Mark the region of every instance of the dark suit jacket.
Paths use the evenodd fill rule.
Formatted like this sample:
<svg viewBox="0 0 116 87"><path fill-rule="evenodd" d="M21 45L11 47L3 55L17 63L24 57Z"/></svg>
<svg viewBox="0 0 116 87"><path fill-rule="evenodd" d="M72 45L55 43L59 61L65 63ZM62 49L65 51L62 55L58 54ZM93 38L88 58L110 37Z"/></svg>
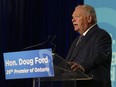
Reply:
<svg viewBox="0 0 116 87"><path fill-rule="evenodd" d="M68 60L72 59L72 61L74 61L80 64L84 67L86 75L87 74L92 74L94 80L102 82L105 85L110 85L111 84L110 79L110 70L112 54L111 44L112 44L111 38L109 34L104 30L99 28L98 25L96 25L91 29L90 29L86 35L85 35L81 41L77 46L76 48L76 52L72 55L73 51L75 47L75 45L79 38L79 36L76 38L72 44L66 59ZM105 87L106 87L106 86L102 86ZM109 87L111 86L108 86Z"/></svg>

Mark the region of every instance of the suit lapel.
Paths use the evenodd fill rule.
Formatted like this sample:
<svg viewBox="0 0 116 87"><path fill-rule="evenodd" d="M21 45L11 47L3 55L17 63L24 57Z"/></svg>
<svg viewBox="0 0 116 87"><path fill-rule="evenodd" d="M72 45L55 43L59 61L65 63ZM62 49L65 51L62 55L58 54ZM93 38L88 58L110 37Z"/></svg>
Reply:
<svg viewBox="0 0 116 87"><path fill-rule="evenodd" d="M82 40L81 39L81 43L80 41L77 47L76 46L76 51L73 55L73 59L74 58L78 55L79 52L89 40L93 35L95 31L96 33L96 31L98 27L97 25L95 26L91 29L89 30L91 31L87 31L89 32L85 35L87 36L84 36Z"/></svg>

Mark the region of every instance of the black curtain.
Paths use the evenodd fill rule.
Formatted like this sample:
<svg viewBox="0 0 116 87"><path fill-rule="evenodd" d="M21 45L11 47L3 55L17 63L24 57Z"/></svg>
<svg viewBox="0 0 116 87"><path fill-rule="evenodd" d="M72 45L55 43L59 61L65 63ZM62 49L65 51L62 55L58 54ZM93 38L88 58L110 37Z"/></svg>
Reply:
<svg viewBox="0 0 116 87"><path fill-rule="evenodd" d="M25 50L35 49L52 48L54 52L58 53L60 55L64 58L66 57L67 53L72 42L77 34L77 33L74 32L72 23L71 22L72 17L72 13L74 10L75 6L79 4L83 4L83 0L0 0L0 45L0 87L32 87L32 79L9 80L7 82L5 79L4 71L3 54L4 52L21 51L26 47L38 44L46 41L48 37L50 37L49 41L42 45L38 45L38 46ZM56 45L51 44L50 41L54 38L53 43Z"/></svg>

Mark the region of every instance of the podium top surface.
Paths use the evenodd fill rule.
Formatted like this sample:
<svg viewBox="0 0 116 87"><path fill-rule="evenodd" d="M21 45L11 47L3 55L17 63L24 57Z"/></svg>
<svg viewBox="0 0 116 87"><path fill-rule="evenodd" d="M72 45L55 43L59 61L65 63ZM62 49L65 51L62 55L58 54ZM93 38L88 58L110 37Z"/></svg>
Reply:
<svg viewBox="0 0 116 87"><path fill-rule="evenodd" d="M79 70L75 72L71 69L69 64L68 61L67 61L57 54L55 53L52 54L53 58L54 70L55 76L53 77L48 77L40 78L42 82L43 81L61 81L76 80L90 80L94 77L91 75L87 75L84 73L80 71Z"/></svg>

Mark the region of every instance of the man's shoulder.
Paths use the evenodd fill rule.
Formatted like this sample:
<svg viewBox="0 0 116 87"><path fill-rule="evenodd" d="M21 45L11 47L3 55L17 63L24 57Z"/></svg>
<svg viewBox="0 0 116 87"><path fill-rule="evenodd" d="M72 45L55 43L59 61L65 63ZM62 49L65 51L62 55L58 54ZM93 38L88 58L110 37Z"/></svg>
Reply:
<svg viewBox="0 0 116 87"><path fill-rule="evenodd" d="M109 35L108 31L105 29L101 28L97 25L95 28L95 34L96 32L99 36L100 34L103 35L106 34L104 35Z"/></svg>
<svg viewBox="0 0 116 87"><path fill-rule="evenodd" d="M110 32L109 34L108 31L104 29L101 28L99 29L98 30L99 35L105 35L110 36Z"/></svg>

